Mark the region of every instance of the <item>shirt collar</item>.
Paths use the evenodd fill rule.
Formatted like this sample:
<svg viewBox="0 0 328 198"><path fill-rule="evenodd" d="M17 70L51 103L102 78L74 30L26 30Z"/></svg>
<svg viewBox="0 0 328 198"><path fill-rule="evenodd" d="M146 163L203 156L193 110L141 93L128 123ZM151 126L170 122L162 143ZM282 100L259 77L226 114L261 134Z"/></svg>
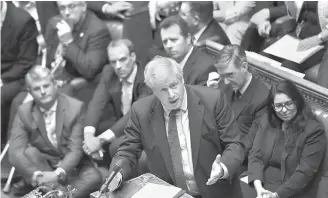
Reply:
<svg viewBox="0 0 328 198"><path fill-rule="evenodd" d="M184 112L188 111L187 110L187 94L185 86L184 88L184 97L180 107L180 111L181 110ZM163 105L163 107L164 111L166 115L170 115L169 114L171 110L166 109Z"/></svg>
<svg viewBox="0 0 328 198"><path fill-rule="evenodd" d="M189 58L193 50L193 47L191 47L191 48L188 53L187 53L183 59L179 64L180 64L183 69L184 67L184 66Z"/></svg>
<svg viewBox="0 0 328 198"><path fill-rule="evenodd" d="M124 81L129 83L132 84L134 83L136 77L137 71L137 66L135 63L133 70L130 74L126 79L124 79ZM121 83L123 80L123 79L120 79Z"/></svg>
<svg viewBox="0 0 328 198"><path fill-rule="evenodd" d="M45 108L40 107L40 111L43 113L51 111L52 112L56 112L58 102L57 99L49 110L43 109Z"/></svg>
<svg viewBox="0 0 328 198"><path fill-rule="evenodd" d="M7 11L7 3L4 1L2 1L1 17L1 25L2 25L5 19Z"/></svg>
<svg viewBox="0 0 328 198"><path fill-rule="evenodd" d="M194 42L197 43L199 39L207 27L209 25L205 25L204 27L200 29L197 33L194 34Z"/></svg>
<svg viewBox="0 0 328 198"><path fill-rule="evenodd" d="M249 86L252 80L252 74L250 73L249 72L250 76L247 80L243 87L239 90L240 94L243 94Z"/></svg>

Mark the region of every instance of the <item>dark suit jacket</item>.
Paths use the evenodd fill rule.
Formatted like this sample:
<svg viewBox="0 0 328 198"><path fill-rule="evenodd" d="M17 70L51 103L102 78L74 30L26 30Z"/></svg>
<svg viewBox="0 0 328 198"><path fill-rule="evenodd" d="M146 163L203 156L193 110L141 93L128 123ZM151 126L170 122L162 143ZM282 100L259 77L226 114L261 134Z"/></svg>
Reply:
<svg viewBox="0 0 328 198"><path fill-rule="evenodd" d="M227 45L231 44L229 39L226 34L222 28L217 22L215 19L212 19L209 23L205 30L201 35L198 41L199 42L204 41L208 39L219 43L223 45Z"/></svg>
<svg viewBox="0 0 328 198"><path fill-rule="evenodd" d="M130 112L123 116L121 109L121 83L113 68L109 65L106 65L103 70L101 79L99 84L94 93L93 97L88 106L86 117L85 126L93 126L97 128L99 122L106 109L106 107L110 106L109 109L113 111L110 118L105 118L109 120L114 120L115 124L110 129L115 133L116 137L120 136L123 132L128 120L130 116ZM138 66L137 74L134 83L133 90L132 103L141 98L146 96L150 94L150 89L145 85L143 73L145 69L139 65Z"/></svg>
<svg viewBox="0 0 328 198"><path fill-rule="evenodd" d="M75 99L60 93L58 97L56 116L56 132L58 144L57 148L52 145L48 139L43 116L39 108L34 101L21 105L18 111L12 128L10 140L9 157L10 163L18 169L26 178L30 178L37 169L28 158L27 159L24 153L26 149L30 146L36 147L41 152L53 158L58 158L58 161L61 160L61 167L69 174L79 163L83 155L82 147L83 135L84 107L83 103Z"/></svg>
<svg viewBox="0 0 328 198"><path fill-rule="evenodd" d="M284 150L281 156L281 178L283 182L282 185L279 185L276 191L281 198L295 197L296 198L303 198L316 197L316 192L318 188L317 172L325 154L326 144L326 137L322 126L316 120L308 120L303 132L297 137L294 149L289 153ZM282 133L281 129L268 127L267 117L265 115L256 134L253 147L250 153L248 169L249 182L252 184L254 180L258 179L265 183L265 179L264 175L270 175L270 173L264 173L269 163L273 150L277 134Z"/></svg>
<svg viewBox="0 0 328 198"><path fill-rule="evenodd" d="M227 96L227 100L231 102L232 109L234 110L238 127L242 133L241 138L244 143L246 148L246 152L251 149L256 133L255 135L256 130L251 130L250 131L251 127L256 127L257 125L252 126L254 122L260 122L263 115L266 111L266 108L269 91L268 87L260 80L253 76L251 82L245 91L238 100L233 101L233 91L230 86L225 86L220 90Z"/></svg>
<svg viewBox="0 0 328 198"><path fill-rule="evenodd" d="M60 14L58 8L56 1L36 1L36 7L39 18L42 34L45 35L46 31L46 28L49 20L53 17ZM104 16L102 12L102 6L107 2L103 1L87 1L87 7L89 10L94 12L98 17L102 19L103 15Z"/></svg>
<svg viewBox="0 0 328 198"><path fill-rule="evenodd" d="M239 132L235 129L233 113L224 96L220 91L205 87L185 85L187 93L189 123L192 152L192 158L196 182L203 197L215 198L219 197L226 198L241 197L239 182L235 174L243 159L244 155L243 147L240 139ZM172 184L174 180L174 175L167 137L165 129L164 112L162 105L155 95L151 95L140 100L134 103L132 107L130 120L125 130L125 139L118 150L111 164L111 168L116 164L117 160L122 159L124 163L122 167L124 180L129 177L132 165L137 162L143 150L146 152L150 172L167 182ZM211 186L207 186L206 182L210 176L213 162L218 154L222 155L221 159L228 169L229 177L227 180L220 180Z"/></svg>
<svg viewBox="0 0 328 198"><path fill-rule="evenodd" d="M7 2L7 11L6 15L1 32L1 78L4 83L8 83L14 81L23 79L28 70L35 64L37 56L38 51L38 45L36 39L38 32L36 27L35 20L24 10L20 8L15 7L11 2Z"/></svg>
<svg viewBox="0 0 328 198"><path fill-rule="evenodd" d="M69 44L63 56L67 61L65 69L68 73L74 77L83 77L89 80L93 80L96 75L101 72L103 67L108 61L106 48L111 40L108 30L106 26L95 14L90 11L86 11L86 16L84 20L80 26L75 30L73 30L73 34L74 40L71 44ZM58 21L58 17L53 17L49 22L47 28L45 38L47 45L47 66L49 67L54 58L55 53L57 49L59 41L58 39L56 25Z"/></svg>
<svg viewBox="0 0 328 198"><path fill-rule="evenodd" d="M208 74L211 72L216 71L215 66L214 68L215 61L213 57L206 53L201 49L199 49L195 47L190 55L183 68L183 75L185 83L185 84L196 85L206 85L207 80L208 78Z"/></svg>

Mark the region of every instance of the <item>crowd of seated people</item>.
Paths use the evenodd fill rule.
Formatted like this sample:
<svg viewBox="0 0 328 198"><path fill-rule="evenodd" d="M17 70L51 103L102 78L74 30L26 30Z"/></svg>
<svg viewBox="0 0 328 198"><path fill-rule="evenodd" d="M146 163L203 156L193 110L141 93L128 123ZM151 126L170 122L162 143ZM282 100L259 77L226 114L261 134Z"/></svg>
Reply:
<svg viewBox="0 0 328 198"><path fill-rule="evenodd" d="M40 185L63 189L70 185L77 190L72 197L90 197L90 193L97 191L120 159L123 171L116 175L108 190L116 190L123 182L146 172L150 172L167 182L183 189L187 193L197 198L231 197L236 198L291 198L326 197L328 193L317 195L327 145L325 129L315 116L298 88L287 78L269 86L258 78L250 69L247 52L251 51L279 62L281 66L305 74L304 78L328 89L328 0L314 1L291 1L267 2L260 4L256 1L160 1L140 4L150 16L134 24L125 22L134 19L133 11L139 2L75 1L12 1L1 1L1 147L10 142L8 153L9 162L16 170L12 191L20 197ZM277 57L262 51L286 35L290 35L300 40L298 48L301 52L322 44L321 49L300 63ZM137 50L139 42L123 34L122 28L137 29L140 23L146 24L152 38L139 37L151 43L149 49ZM223 48L214 56L201 47L209 40L222 44Z"/></svg>

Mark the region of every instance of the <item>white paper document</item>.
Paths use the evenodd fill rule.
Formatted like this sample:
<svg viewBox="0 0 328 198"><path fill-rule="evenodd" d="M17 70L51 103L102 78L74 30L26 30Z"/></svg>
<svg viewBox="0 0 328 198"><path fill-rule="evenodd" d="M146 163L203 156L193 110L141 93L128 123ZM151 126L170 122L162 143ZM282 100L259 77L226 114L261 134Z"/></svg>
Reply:
<svg viewBox="0 0 328 198"><path fill-rule="evenodd" d="M176 198L181 196L184 192L182 189L174 186L167 186L158 184L150 183L149 183L144 186L144 187L131 197L132 198Z"/></svg>
<svg viewBox="0 0 328 198"><path fill-rule="evenodd" d="M322 46L316 46L304 51L298 51L297 48L300 42L300 40L289 35L286 35L280 39L264 50L265 53L271 54L275 56L295 62L299 64L303 62L318 51L324 47Z"/></svg>

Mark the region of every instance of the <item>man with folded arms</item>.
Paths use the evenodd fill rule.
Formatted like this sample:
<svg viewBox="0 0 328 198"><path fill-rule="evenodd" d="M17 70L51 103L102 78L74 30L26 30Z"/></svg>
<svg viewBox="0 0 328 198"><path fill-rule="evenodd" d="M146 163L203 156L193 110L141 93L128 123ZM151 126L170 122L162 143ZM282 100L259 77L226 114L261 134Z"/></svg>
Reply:
<svg viewBox="0 0 328 198"><path fill-rule="evenodd" d="M119 159L122 163L121 170L110 184L108 189L113 190L129 177L132 168L141 154L142 150L146 151L150 172L167 182L181 188L194 197L223 198L237 198L242 197L238 178L235 173L244 158L244 148L240 140L239 132L235 127L233 113L226 99L220 91L201 86L184 85L182 67L173 60L168 58L159 57L147 64L144 74L146 83L155 94L139 100L133 104L131 111L131 117L125 130L125 138L111 164L111 170Z"/></svg>

